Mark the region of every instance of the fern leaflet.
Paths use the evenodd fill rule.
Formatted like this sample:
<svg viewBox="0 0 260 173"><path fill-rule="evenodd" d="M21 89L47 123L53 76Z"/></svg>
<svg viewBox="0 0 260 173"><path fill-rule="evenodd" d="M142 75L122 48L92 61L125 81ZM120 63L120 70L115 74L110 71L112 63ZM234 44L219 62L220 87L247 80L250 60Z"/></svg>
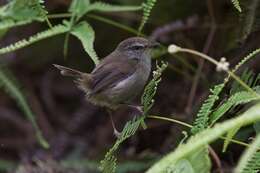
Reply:
<svg viewBox="0 0 260 173"><path fill-rule="evenodd" d="M232 3L235 8L240 12L242 12L242 9L241 9L239 0L231 0Z"/></svg>
<svg viewBox="0 0 260 173"><path fill-rule="evenodd" d="M0 21L0 30L7 29L14 27L28 24L32 22L32 20L25 20L19 21L15 21L11 19L5 19L7 20Z"/></svg>
<svg viewBox="0 0 260 173"><path fill-rule="evenodd" d="M210 125L212 125L224 115L231 107L236 106L240 104L243 104L248 103L255 100L259 100L259 98L258 96L251 93L252 92L244 91L240 91L242 92L238 92L230 97L227 101L220 106L217 110L213 112L210 118ZM258 86L253 89L258 92L260 91L260 86Z"/></svg>
<svg viewBox="0 0 260 173"><path fill-rule="evenodd" d="M148 21L151 11L155 4L157 0L148 0L144 3L143 4L143 14L141 23L138 29L138 30L140 34L142 30L147 21Z"/></svg>
<svg viewBox="0 0 260 173"><path fill-rule="evenodd" d="M128 6L114 5L102 2L95 2L91 4L88 9L86 9L88 12L91 11L109 12L113 12L126 11L134 11L143 9L140 7L142 6Z"/></svg>
<svg viewBox="0 0 260 173"><path fill-rule="evenodd" d="M122 143L130 137L135 134L141 124L144 123L144 118L145 120L146 115L152 106L153 104L153 96L155 95L157 88L158 83L161 81L161 76L163 71L166 69L167 65L165 62L160 65L157 64L157 69L153 73L153 78L146 87L143 94L142 99L143 109L145 113L144 114L144 115L138 118L134 118L133 120L127 122L122 131L121 135L117 140L113 146L106 154L104 159L101 162L100 168L103 173L114 173L116 169L116 162L117 160L115 156L115 153L121 143Z"/></svg>
<svg viewBox="0 0 260 173"><path fill-rule="evenodd" d="M217 84L219 85L215 85L213 89L210 90L211 94L207 97L209 98L205 100L198 113L197 116L196 120L195 120L193 128L191 130L192 133L195 134L207 128L208 126L208 124L209 116L212 111L212 107L213 107L215 102L219 99L219 95L222 90L223 89L225 85L223 84Z"/></svg>
<svg viewBox="0 0 260 173"><path fill-rule="evenodd" d="M258 173L260 170L260 151L258 150L260 147L260 134L258 134L256 138L252 144L250 146L244 153L240 159L238 165L235 170L235 173Z"/></svg>
<svg viewBox="0 0 260 173"><path fill-rule="evenodd" d="M19 89L16 81L13 75L8 71L2 67L0 69L0 87L4 88L7 93L14 98L27 117L30 122L31 122L36 132L36 136L39 142L44 148L48 148L49 146L49 145L42 135L40 130L36 122L35 117L26 101L26 99L22 92Z"/></svg>
<svg viewBox="0 0 260 173"><path fill-rule="evenodd" d="M32 36L31 35L28 39L24 39L14 43L8 46L1 48L0 49L0 55L3 54L7 53L20 49L36 42L52 36L64 33L68 31L68 28L66 26L59 24L45 31L37 33L36 35Z"/></svg>

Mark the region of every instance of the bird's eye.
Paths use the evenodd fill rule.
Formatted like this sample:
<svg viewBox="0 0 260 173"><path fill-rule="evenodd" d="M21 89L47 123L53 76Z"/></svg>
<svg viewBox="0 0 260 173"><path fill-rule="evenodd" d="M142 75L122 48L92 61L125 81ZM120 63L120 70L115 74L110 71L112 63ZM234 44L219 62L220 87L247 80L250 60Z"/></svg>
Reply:
<svg viewBox="0 0 260 173"><path fill-rule="evenodd" d="M129 47L133 50L139 50L144 48L144 45L136 45Z"/></svg>

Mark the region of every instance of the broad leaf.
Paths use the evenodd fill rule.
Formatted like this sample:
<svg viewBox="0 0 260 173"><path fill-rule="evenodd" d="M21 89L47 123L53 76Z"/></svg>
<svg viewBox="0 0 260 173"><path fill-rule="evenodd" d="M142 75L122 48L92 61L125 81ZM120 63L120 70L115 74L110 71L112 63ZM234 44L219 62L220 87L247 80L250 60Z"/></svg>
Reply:
<svg viewBox="0 0 260 173"><path fill-rule="evenodd" d="M40 0L12 0L6 5L0 8L1 13L0 14L0 19L12 19L17 21L28 20L38 20L43 21L46 17L47 11L43 8L42 1Z"/></svg>
<svg viewBox="0 0 260 173"><path fill-rule="evenodd" d="M180 173L202 173L209 173L211 168L211 163L208 154L208 150L206 146L200 149L187 157L185 157L176 163L176 165L171 165L166 169L167 171L165 172Z"/></svg>
<svg viewBox="0 0 260 173"><path fill-rule="evenodd" d="M73 27L71 34L75 36L82 42L84 49L88 54L96 65L99 63L99 60L97 55L94 49L94 43L95 33L92 27L86 22L82 22L77 25Z"/></svg>

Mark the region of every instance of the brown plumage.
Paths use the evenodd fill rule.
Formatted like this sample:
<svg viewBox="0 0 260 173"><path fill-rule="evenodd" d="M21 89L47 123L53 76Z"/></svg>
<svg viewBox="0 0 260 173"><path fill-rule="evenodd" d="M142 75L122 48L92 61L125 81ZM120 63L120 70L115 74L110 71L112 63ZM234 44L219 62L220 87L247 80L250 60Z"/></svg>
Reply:
<svg viewBox="0 0 260 173"><path fill-rule="evenodd" d="M155 45L154 42L150 42L150 41L140 37L134 37L125 40L121 42L115 50L101 61L91 73L83 73L79 71L62 66L58 65L53 65L60 70L62 75L67 76L73 77L79 88L85 92L87 99L94 104L101 106L107 107L112 109L116 109L120 104L126 104L141 92L150 74L151 64L150 49Z"/></svg>

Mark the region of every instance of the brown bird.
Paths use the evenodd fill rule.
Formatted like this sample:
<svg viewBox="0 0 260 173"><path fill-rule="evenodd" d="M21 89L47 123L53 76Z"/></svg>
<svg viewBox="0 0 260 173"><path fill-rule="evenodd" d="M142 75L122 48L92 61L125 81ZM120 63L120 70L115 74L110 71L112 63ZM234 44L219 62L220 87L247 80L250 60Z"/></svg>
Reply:
<svg viewBox="0 0 260 173"><path fill-rule="evenodd" d="M133 37L122 41L113 52L103 59L94 69L91 73L85 73L59 65L53 65L60 70L62 75L66 76L70 76L74 78L76 83L80 89L86 93L86 99L90 102L94 104L99 106L106 107L111 110L115 110L122 105L128 105L134 107L129 104L131 100L135 98L143 89L148 79L151 69L151 49L159 45L158 43L146 39L141 37ZM115 127L113 120L111 119L114 130L115 135L118 136L119 134ZM136 108L140 110L137 106Z"/></svg>

